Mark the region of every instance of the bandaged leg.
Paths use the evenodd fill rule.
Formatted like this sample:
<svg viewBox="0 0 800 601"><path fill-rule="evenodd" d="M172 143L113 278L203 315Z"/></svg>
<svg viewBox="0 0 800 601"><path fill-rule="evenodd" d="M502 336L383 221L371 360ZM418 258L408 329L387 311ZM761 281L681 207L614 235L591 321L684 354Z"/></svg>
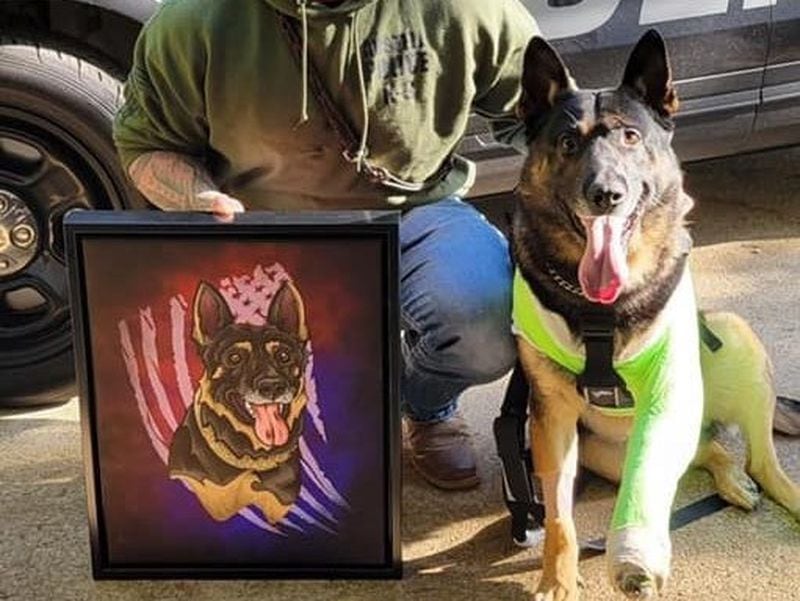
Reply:
<svg viewBox="0 0 800 601"><path fill-rule="evenodd" d="M678 482L694 456L697 446L702 415L702 394L699 376L692 381L690 369L683 380L660 382L664 387L655 389L656 394L649 401L638 405L632 434L628 444L622 479L608 539L609 574L613 584L631 598L646 598L662 588L669 574L671 551L669 536L669 517Z"/></svg>

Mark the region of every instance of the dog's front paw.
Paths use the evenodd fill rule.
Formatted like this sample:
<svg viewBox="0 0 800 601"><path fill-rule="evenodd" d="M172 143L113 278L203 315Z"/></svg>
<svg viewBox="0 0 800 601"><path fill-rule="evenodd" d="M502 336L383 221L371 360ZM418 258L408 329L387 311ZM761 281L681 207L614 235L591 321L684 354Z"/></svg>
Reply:
<svg viewBox="0 0 800 601"><path fill-rule="evenodd" d="M630 563L623 563L616 566L614 577L615 586L630 599L648 599L655 598L657 592L661 587L663 583L658 581L647 569L639 565Z"/></svg>
<svg viewBox="0 0 800 601"><path fill-rule="evenodd" d="M542 577L534 597L534 601L565 601L578 600L580 596L580 591L585 588L585 583L582 577L576 572L574 577L565 582L553 581L546 582L546 576Z"/></svg>
<svg viewBox="0 0 800 601"><path fill-rule="evenodd" d="M608 567L611 584L631 599L646 599L654 597L660 592L666 581L669 574L671 551L670 541L667 533L662 534L641 528L625 528L614 532L609 536L608 551Z"/></svg>
<svg viewBox="0 0 800 601"><path fill-rule="evenodd" d="M543 573L534 597L534 601L576 601L579 597L579 592L582 585L582 580L578 573L578 547L574 525L571 520L562 520L545 520L545 540L543 558Z"/></svg>
<svg viewBox="0 0 800 601"><path fill-rule="evenodd" d="M534 601L578 601L580 586L576 583L575 587L568 587L558 583L546 584L541 581L534 596Z"/></svg>

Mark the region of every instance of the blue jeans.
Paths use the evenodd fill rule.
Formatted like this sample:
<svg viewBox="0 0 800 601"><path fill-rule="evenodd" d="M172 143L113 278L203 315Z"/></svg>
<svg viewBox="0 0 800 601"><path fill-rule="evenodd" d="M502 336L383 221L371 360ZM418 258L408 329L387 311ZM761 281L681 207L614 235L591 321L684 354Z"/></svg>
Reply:
<svg viewBox="0 0 800 601"><path fill-rule="evenodd" d="M475 208L454 196L435 203L414 208L403 216L400 227L400 288L403 335L402 347L403 367L401 387L403 413L416 421L436 421L448 418L455 410L459 394L472 385L489 382L500 377L513 367L516 351L510 328L512 271L507 241Z"/></svg>

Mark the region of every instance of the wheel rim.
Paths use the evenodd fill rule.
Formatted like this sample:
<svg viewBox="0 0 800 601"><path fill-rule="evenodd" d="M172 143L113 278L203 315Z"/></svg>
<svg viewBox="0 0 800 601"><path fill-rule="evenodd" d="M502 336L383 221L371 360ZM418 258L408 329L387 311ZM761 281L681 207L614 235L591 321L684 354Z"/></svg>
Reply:
<svg viewBox="0 0 800 601"><path fill-rule="evenodd" d="M36 115L0 107L0 209L0 289L0 368L18 366L41 361L66 351L71 343L69 304L62 225L64 217L69 210L121 206L120 194L100 161L83 145L59 127Z"/></svg>

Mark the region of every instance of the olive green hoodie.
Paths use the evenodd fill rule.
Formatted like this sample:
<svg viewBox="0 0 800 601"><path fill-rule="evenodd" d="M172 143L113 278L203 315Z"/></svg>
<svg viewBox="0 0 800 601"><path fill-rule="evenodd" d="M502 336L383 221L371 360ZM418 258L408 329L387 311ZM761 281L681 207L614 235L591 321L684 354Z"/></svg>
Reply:
<svg viewBox="0 0 800 601"><path fill-rule="evenodd" d="M203 159L218 185L250 208L387 208L387 204L418 203L466 192L474 178L474 165L454 153L471 111L505 121L507 138L520 128L507 127L518 97L523 52L528 41L538 31L532 18L517 0L346 0L334 8L307 0L166 0L144 28L135 48L133 68L125 86L125 101L116 118L114 136L125 169L140 154L156 150L183 152ZM278 20L276 10L297 19L309 60L320 74L333 101L360 138L359 151L348 162L342 155L342 144L319 109L304 70L293 55ZM360 171L362 161L391 174L389 184L375 182Z"/></svg>

